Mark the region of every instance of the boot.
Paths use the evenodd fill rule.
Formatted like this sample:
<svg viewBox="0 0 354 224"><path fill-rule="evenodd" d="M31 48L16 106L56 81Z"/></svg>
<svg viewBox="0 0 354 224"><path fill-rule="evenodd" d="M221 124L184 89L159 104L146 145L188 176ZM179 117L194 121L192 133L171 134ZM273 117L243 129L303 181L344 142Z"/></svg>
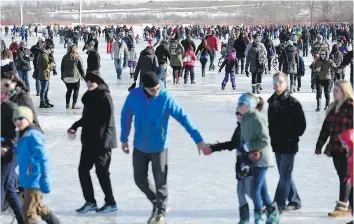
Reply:
<svg viewBox="0 0 354 224"><path fill-rule="evenodd" d="M326 97L326 102L324 110L326 111L329 105L330 99L327 99Z"/></svg>
<svg viewBox="0 0 354 224"><path fill-rule="evenodd" d="M48 101L50 100L45 100L45 103L51 108L55 106Z"/></svg>
<svg viewBox="0 0 354 224"><path fill-rule="evenodd" d="M60 222L58 218L52 213L54 212L48 212L50 213L46 216L42 217L43 221L44 221L48 224L60 224Z"/></svg>
<svg viewBox="0 0 354 224"><path fill-rule="evenodd" d="M262 85L258 84L256 86L256 93L259 94L260 94L261 86Z"/></svg>
<svg viewBox="0 0 354 224"><path fill-rule="evenodd" d="M187 84L188 83L188 79L184 79L184 84Z"/></svg>
<svg viewBox="0 0 354 224"><path fill-rule="evenodd" d="M279 211L278 206L276 202L273 202L270 206L266 208L267 219L266 224L278 224L279 222Z"/></svg>
<svg viewBox="0 0 354 224"><path fill-rule="evenodd" d="M252 93L256 93L256 86L252 86Z"/></svg>
<svg viewBox="0 0 354 224"><path fill-rule="evenodd" d="M221 88L223 90L225 90L225 85L222 85Z"/></svg>
<svg viewBox="0 0 354 224"><path fill-rule="evenodd" d="M191 84L195 84L197 83L193 80L191 80Z"/></svg>
<svg viewBox="0 0 354 224"><path fill-rule="evenodd" d="M265 211L263 210L254 210L254 216L255 224L266 224L267 217Z"/></svg>
<svg viewBox="0 0 354 224"><path fill-rule="evenodd" d="M339 201L337 201L337 206L336 204L335 210L329 213L328 212L328 216L333 217L338 217L347 216L348 214L348 209L349 205L348 201L347 203Z"/></svg>
<svg viewBox="0 0 354 224"><path fill-rule="evenodd" d="M205 74L205 70L203 70L202 73L202 77L203 77L207 76Z"/></svg>
<svg viewBox="0 0 354 224"><path fill-rule="evenodd" d="M319 112L321 109L321 99L317 99L317 107L316 112Z"/></svg>
<svg viewBox="0 0 354 224"><path fill-rule="evenodd" d="M49 105L46 104L45 101L40 101L40 105L39 108L49 108Z"/></svg>
<svg viewBox="0 0 354 224"><path fill-rule="evenodd" d="M15 217L17 221L18 224L25 224L25 221L24 223L23 219L21 215L16 215L16 217Z"/></svg>
<svg viewBox="0 0 354 224"><path fill-rule="evenodd" d="M156 220L157 212L157 208L154 204L153 209L151 215L147 222L147 224L154 224Z"/></svg>
<svg viewBox="0 0 354 224"><path fill-rule="evenodd" d="M40 96L40 91L37 91L36 94L36 96Z"/></svg>
<svg viewBox="0 0 354 224"><path fill-rule="evenodd" d="M249 208L248 204L246 204L240 207L239 208L240 220L238 224L249 224L250 215Z"/></svg>
<svg viewBox="0 0 354 224"><path fill-rule="evenodd" d="M70 108L70 104L66 104L66 109L69 109Z"/></svg>

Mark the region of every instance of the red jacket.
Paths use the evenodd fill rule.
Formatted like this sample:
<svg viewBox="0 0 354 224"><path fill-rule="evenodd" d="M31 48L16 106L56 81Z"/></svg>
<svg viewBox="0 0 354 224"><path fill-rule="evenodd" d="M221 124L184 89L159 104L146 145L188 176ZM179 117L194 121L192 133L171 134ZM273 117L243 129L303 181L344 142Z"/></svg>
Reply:
<svg viewBox="0 0 354 224"><path fill-rule="evenodd" d="M188 49L183 55L183 66L189 66L193 67L195 66L195 62L196 58L195 53L192 46L190 45ZM188 54L190 58L190 60L188 61L184 61L184 59L185 59Z"/></svg>
<svg viewBox="0 0 354 224"><path fill-rule="evenodd" d="M212 35L207 38L207 42L211 50L215 50L218 51L218 40L216 36L214 35Z"/></svg>
<svg viewBox="0 0 354 224"><path fill-rule="evenodd" d="M353 99L348 99L342 104L337 113L335 113L335 106L328 113L324 121L316 146L316 152L321 152L324 145L329 137L330 139L325 151L329 151L332 154L338 152L342 152L347 150L343 145L339 138L339 134L343 133L349 130L349 129L353 129Z"/></svg>
<svg viewBox="0 0 354 224"><path fill-rule="evenodd" d="M354 135L354 129L349 129L349 130L345 132L340 134L339 137L345 147L347 148L348 152L347 164L348 166L348 174L345 180L346 181L350 182L353 185L354 180L353 175L353 153Z"/></svg>

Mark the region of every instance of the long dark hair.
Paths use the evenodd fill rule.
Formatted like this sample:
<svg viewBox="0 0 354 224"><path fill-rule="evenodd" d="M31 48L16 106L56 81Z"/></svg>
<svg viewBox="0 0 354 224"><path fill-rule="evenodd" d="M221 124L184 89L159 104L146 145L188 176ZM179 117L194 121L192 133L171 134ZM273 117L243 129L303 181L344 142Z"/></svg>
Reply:
<svg viewBox="0 0 354 224"><path fill-rule="evenodd" d="M18 75L16 71L11 70L9 71L5 71L3 72L2 70L1 75L1 79L8 79L12 81L12 82L16 82L17 83L16 86L17 87L21 88L23 90L27 91L27 90L26 86L24 82Z"/></svg>

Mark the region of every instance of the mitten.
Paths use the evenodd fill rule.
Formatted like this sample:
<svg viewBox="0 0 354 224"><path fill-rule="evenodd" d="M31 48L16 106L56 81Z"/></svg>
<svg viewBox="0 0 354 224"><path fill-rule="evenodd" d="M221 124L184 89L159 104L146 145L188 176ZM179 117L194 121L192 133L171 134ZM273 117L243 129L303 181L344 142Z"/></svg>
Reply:
<svg viewBox="0 0 354 224"><path fill-rule="evenodd" d="M129 92L136 87L136 83L134 82L128 89Z"/></svg>
<svg viewBox="0 0 354 224"><path fill-rule="evenodd" d="M47 194L50 193L51 189L51 184L48 176L44 176L42 175L40 179L40 189L43 193Z"/></svg>

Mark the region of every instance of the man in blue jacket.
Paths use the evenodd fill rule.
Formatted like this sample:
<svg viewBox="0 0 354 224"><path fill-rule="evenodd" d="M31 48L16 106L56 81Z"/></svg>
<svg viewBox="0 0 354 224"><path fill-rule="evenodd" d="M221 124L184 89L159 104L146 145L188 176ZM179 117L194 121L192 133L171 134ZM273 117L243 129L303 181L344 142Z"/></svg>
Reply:
<svg viewBox="0 0 354 224"><path fill-rule="evenodd" d="M129 153L128 138L131 128L132 117L135 116L134 121L135 132L134 137L133 166L135 183L146 195L153 205L153 209L152 214L147 223L164 223L168 193L167 192L167 147L168 141L167 137L169 116L174 117L187 131L197 145L199 152L202 151L207 155L211 153L211 149L205 144L199 132L189 119L182 108L176 101L173 96L169 94L160 82L156 72L147 72L143 77L142 84L139 88L132 89L126 100L121 113L121 135L122 149L124 153ZM148 166L150 161L152 164L152 171L154 176L156 189L153 189L148 180Z"/></svg>

